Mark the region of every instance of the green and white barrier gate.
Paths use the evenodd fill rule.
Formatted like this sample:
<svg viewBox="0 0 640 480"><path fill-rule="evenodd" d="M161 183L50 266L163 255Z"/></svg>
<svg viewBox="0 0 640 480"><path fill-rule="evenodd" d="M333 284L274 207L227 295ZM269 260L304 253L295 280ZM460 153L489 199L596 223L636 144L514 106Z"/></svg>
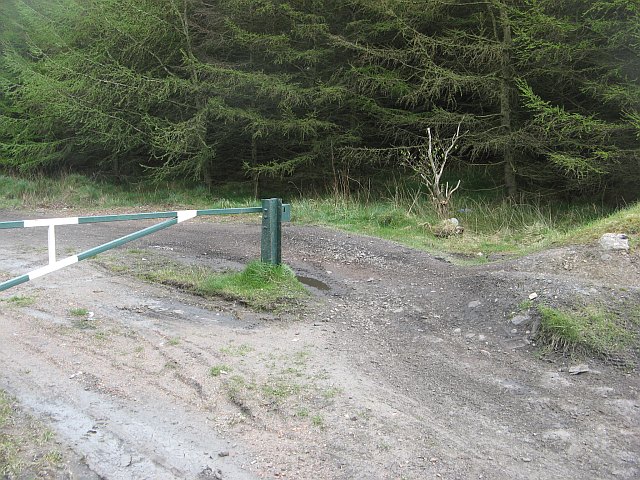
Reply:
<svg viewBox="0 0 640 480"><path fill-rule="evenodd" d="M15 286L43 276L127 243L158 231L199 216L262 213L261 256L261 261L276 265L281 263L281 222L290 220L291 212L289 204L282 204L281 199L264 199L261 207L215 209L201 210L191 210L133 214L75 217L0 222L0 229L32 228L37 227L48 227L48 245L49 261L48 265L7 281L0 283L0 292ZM168 218L165 221L85 251L58 261L56 257L55 226L153 219Z"/></svg>

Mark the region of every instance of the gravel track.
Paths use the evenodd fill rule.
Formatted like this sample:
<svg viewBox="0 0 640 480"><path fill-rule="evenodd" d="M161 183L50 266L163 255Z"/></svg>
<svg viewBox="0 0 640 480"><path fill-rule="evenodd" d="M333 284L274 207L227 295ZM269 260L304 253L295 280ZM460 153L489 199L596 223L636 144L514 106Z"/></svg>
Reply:
<svg viewBox="0 0 640 480"><path fill-rule="evenodd" d="M640 302L640 264L637 254L617 254L603 261L596 247L564 248L476 267L460 267L392 242L316 227L285 225L283 258L301 276L313 279L312 296L300 306L281 314L253 312L228 301L195 297L169 287L147 284L123 273L115 274L99 262L87 261L0 294L0 300L16 295L33 297L32 305L19 307L0 301L0 357L3 367L0 387L18 398L25 408L43 418L98 477L110 479L180 478L407 479L529 479L640 478L640 383L636 372L591 360L589 373L571 376L561 359L540 360L534 343L535 315L517 327L510 320L534 291L538 301L556 305L598 302L612 307ZM238 268L260 254L258 221L221 221L195 220L124 246L108 262L126 264L130 255L202 265L212 269ZM28 229L0 234L0 275L7 279L46 263L46 229ZM80 251L134 230L139 224L57 227L59 252ZM92 318L77 319L69 311L86 307ZM20 212L0 212L3 220L20 218ZM221 366L223 374L211 375L212 366Z"/></svg>

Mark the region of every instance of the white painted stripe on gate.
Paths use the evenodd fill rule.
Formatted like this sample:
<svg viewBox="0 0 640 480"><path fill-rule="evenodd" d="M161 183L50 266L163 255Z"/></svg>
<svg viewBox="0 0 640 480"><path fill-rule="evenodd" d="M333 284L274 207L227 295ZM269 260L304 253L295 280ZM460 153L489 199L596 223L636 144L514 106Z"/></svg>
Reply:
<svg viewBox="0 0 640 480"><path fill-rule="evenodd" d="M51 224L48 228L48 246L49 260L49 264L52 265L56 263L56 251L55 230L55 226Z"/></svg>
<svg viewBox="0 0 640 480"><path fill-rule="evenodd" d="M78 257L74 255L66 258L53 264L41 268L28 273L29 279L32 280L43 276L71 265L79 261Z"/></svg>
<svg viewBox="0 0 640 480"><path fill-rule="evenodd" d="M187 210L183 211L178 211L177 214L177 219L178 223L194 218L197 216L197 210Z"/></svg>
<svg viewBox="0 0 640 480"><path fill-rule="evenodd" d="M69 217L67 218L54 218L48 219L28 220L24 220L24 228L39 227L57 225L75 225L79 223L79 217Z"/></svg>

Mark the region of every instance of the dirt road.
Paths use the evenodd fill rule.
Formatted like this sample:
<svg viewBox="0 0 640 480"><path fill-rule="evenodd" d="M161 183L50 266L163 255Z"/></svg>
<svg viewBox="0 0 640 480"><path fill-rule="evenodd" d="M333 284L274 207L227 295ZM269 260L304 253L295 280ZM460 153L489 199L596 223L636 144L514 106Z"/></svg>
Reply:
<svg viewBox="0 0 640 480"><path fill-rule="evenodd" d="M587 374L569 375L569 363L540 359L531 337L536 321L526 302L533 292L537 301L553 305L599 302L613 307L640 302L640 262L636 253L602 256L596 247L567 248L476 267L461 267L394 243L315 227L285 226L283 259L301 276L313 279L312 297L298 308L281 314L251 312L241 305L191 296L169 287L147 284L91 260L0 294L0 361L3 367L0 387L18 398L27 409L44 418L96 476L111 479L213 478L236 479L473 479L634 479L640 477L640 383L636 371L590 361ZM164 258L214 269L237 268L259 255L258 219L225 222L192 221L123 247L107 263L124 266L133 258L157 261ZM1 232L0 278L10 278L46 263L46 229ZM58 227L60 252L88 248L128 232L139 224ZM0 212L3 220L22 218L19 212ZM22 306L6 300L17 295L30 299Z"/></svg>

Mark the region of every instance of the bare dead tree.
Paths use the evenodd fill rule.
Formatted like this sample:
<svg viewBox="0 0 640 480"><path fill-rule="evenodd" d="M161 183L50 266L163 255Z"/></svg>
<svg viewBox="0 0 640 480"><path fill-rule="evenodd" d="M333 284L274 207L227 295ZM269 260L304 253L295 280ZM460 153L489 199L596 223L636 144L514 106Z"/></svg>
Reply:
<svg viewBox="0 0 640 480"><path fill-rule="evenodd" d="M448 182L442 183L442 177L451 154L456 148L457 143L461 136L460 131L462 124L458 124L456 132L450 139L443 141L433 135L431 128L427 128L428 143L418 147L412 151L408 150L404 151L402 157L402 163L420 177L422 184L426 187L437 213L440 218L447 218L449 213L449 204L452 196L461 185L460 179L453 188Z"/></svg>

